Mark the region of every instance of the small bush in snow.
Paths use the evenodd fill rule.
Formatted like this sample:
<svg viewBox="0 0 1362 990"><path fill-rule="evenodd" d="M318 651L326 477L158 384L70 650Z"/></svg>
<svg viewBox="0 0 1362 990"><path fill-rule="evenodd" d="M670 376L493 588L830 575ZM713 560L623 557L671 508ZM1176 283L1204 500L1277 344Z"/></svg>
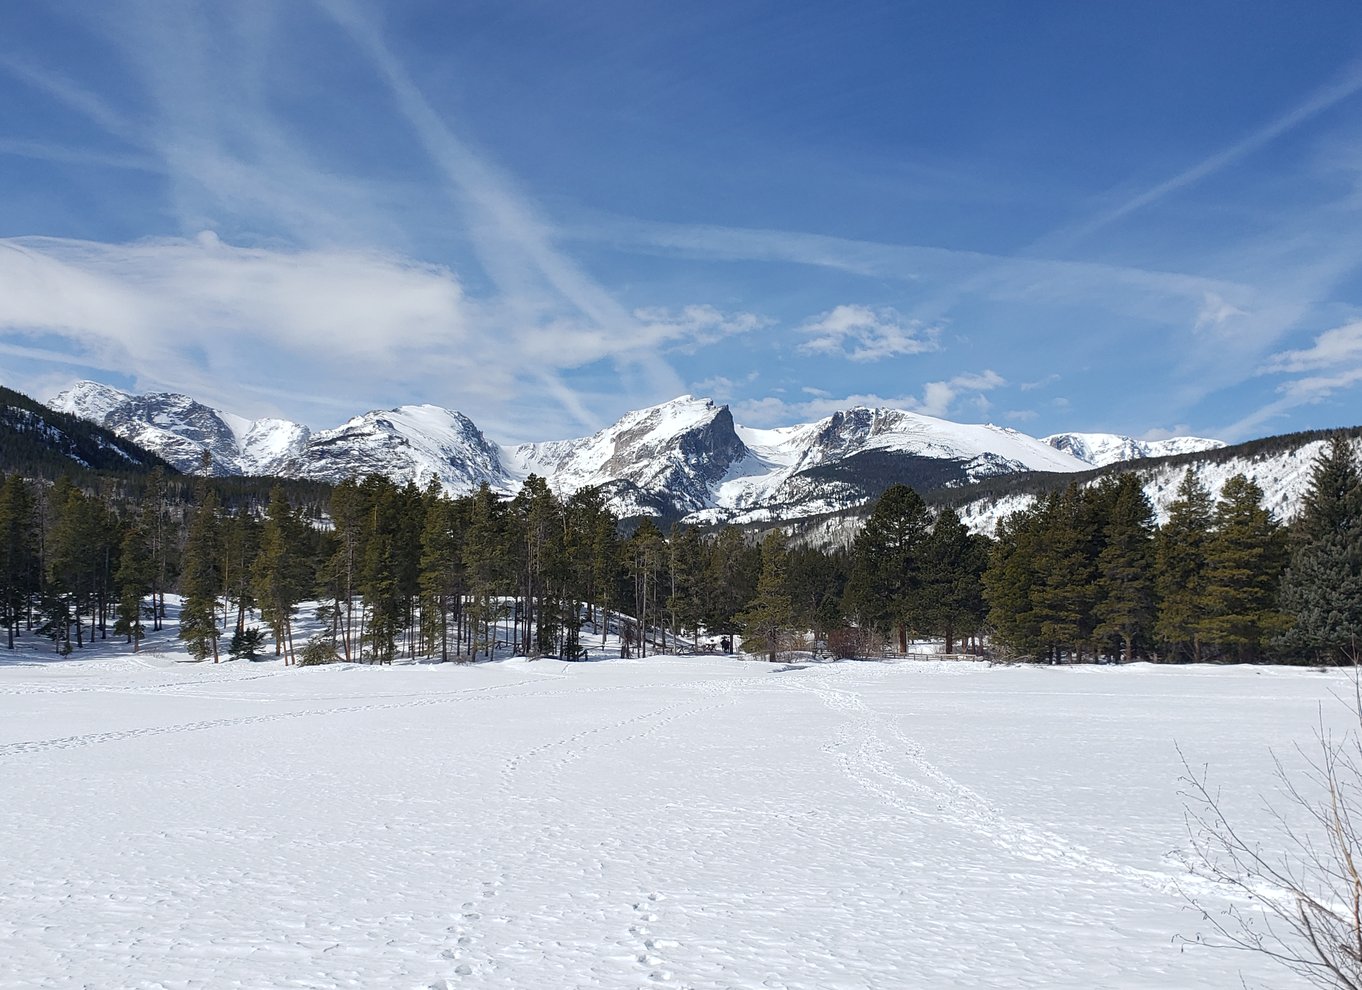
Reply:
<svg viewBox="0 0 1362 990"><path fill-rule="evenodd" d="M334 644L326 639L322 638L314 638L309 640L298 655L297 665L302 666L321 665L338 661L338 655Z"/></svg>

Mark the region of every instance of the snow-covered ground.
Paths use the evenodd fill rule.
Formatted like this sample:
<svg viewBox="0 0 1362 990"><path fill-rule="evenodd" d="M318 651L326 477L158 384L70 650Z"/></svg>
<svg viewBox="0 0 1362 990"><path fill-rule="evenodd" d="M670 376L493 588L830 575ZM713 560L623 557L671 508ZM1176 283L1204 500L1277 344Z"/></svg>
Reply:
<svg viewBox="0 0 1362 990"><path fill-rule="evenodd" d="M1205 927L1176 891L1182 883L1213 909L1225 904L1178 864L1186 843L1176 746L1225 786L1225 802L1249 833L1280 844L1259 794L1271 795L1270 748L1289 759L1323 718L1346 724L1346 676L1288 669L1012 668L945 662L771 665L715 656L567 664L555 661L294 669L270 663L188 664L171 648L134 657L118 649L64 661L31 652L0 660L0 987L726 988L1209 988L1299 985L1260 957L1179 945Z"/></svg>

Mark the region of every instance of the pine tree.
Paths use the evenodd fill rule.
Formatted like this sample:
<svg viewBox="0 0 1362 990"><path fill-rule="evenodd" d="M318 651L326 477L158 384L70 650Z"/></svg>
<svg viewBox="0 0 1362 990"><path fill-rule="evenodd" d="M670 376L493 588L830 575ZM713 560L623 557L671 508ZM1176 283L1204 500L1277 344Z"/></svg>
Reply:
<svg viewBox="0 0 1362 990"><path fill-rule="evenodd" d="M795 624L795 609L785 587L787 551L784 534L777 529L766 534L761 544L761 568L755 598L738 617L747 652L757 652L750 648L755 645L773 663L788 642Z"/></svg>
<svg viewBox="0 0 1362 990"><path fill-rule="evenodd" d="M1169 508L1169 518L1156 534L1154 548L1155 593L1157 604L1154 632L1167 657L1176 660L1188 659L1199 663L1202 658L1202 632L1205 616L1206 563L1214 512L1213 498L1193 469L1188 468Z"/></svg>
<svg viewBox="0 0 1362 990"><path fill-rule="evenodd" d="M1097 599L1097 566L1093 546L1095 539L1094 498L1088 497L1072 482L1063 492L1047 501L1042 517L1042 531L1037 552L1033 560L1036 575L1030 594L1033 617L1038 622L1040 638L1053 655L1066 648L1077 659L1081 660L1085 644L1090 641L1095 624L1093 612Z"/></svg>
<svg viewBox="0 0 1362 990"><path fill-rule="evenodd" d="M730 635L739 632L738 614L755 596L760 570L760 552L757 547L749 546L740 528L725 524L708 545L704 573L704 625L710 635Z"/></svg>
<svg viewBox="0 0 1362 990"><path fill-rule="evenodd" d="M969 533L953 509L945 508L938 514L924 548L923 561L928 628L945 639L945 653L955 653L957 638L973 633L983 624L985 611L982 577L988 564L990 544L988 538Z"/></svg>
<svg viewBox="0 0 1362 990"><path fill-rule="evenodd" d="M1284 567L1286 551L1284 530L1261 505L1263 490L1240 473L1226 481L1216 506L1212 535L1208 544L1204 599L1205 616L1200 626L1203 639L1244 663L1258 660L1267 641L1285 630L1288 620L1277 608L1279 582Z"/></svg>
<svg viewBox="0 0 1362 990"><path fill-rule="evenodd" d="M503 509L487 484L483 482L469 504L469 522L463 552L470 599L468 606L469 620L469 653L472 658L481 650L490 658L494 655L496 641L495 628L503 609L498 599L505 585Z"/></svg>
<svg viewBox="0 0 1362 990"><path fill-rule="evenodd" d="M19 624L26 615L31 601L39 589L39 560L37 551L35 506L27 486L17 474L6 478L0 490L0 621L5 625L8 649L13 649Z"/></svg>
<svg viewBox="0 0 1362 990"><path fill-rule="evenodd" d="M907 485L895 484L884 491L852 545L850 571L846 594L846 611L861 623L896 630L900 652L906 652L908 631L923 626L927 615L927 598L921 570L923 553L928 535L929 517L925 504L917 493Z"/></svg>
<svg viewBox="0 0 1362 990"><path fill-rule="evenodd" d="M1042 503L1006 516L999 524L987 567L982 578L984 597L989 609L987 618L994 631L993 638L1000 644L1020 654L1036 655L1043 649L1040 622L1032 602L1032 593L1037 584L1037 573L1034 565L1041 549L1045 515Z"/></svg>
<svg viewBox="0 0 1362 990"><path fill-rule="evenodd" d="M262 617L271 628L275 641L275 654L283 655L286 666L294 661L292 625L298 602L305 597L311 585L312 570L307 551L305 528L278 485L272 489L260 540L260 548L253 565L252 592L260 607Z"/></svg>
<svg viewBox="0 0 1362 990"><path fill-rule="evenodd" d="M1301 658L1354 663L1362 660L1362 552L1362 476L1352 444L1342 435L1335 436L1314 462L1310 487L1303 501L1302 512L1293 529L1290 565L1282 579L1281 606L1292 620L1282 646Z"/></svg>
<svg viewBox="0 0 1362 990"><path fill-rule="evenodd" d="M217 497L211 490L201 486L198 505L191 518L182 557L180 588L182 599L179 638L185 642L189 653L198 661L211 655L215 663L219 662L218 641L220 634L217 624L217 599L222 587L221 563L222 559L222 545Z"/></svg>
<svg viewBox="0 0 1362 990"><path fill-rule="evenodd" d="M121 547L119 565L115 578L118 593L115 632L124 635L133 646L134 653L140 652L140 643L145 634L142 618L142 602L153 590L153 564L146 535L138 525L130 524L125 529Z"/></svg>
<svg viewBox="0 0 1362 990"><path fill-rule="evenodd" d="M1154 611L1154 593L1152 576L1153 510L1140 482L1133 474L1126 473L1119 476L1103 534L1104 545L1097 559L1099 597L1094 613L1098 623L1094 633L1099 637L1119 636L1123 643L1125 660L1130 663L1135 657L1135 641L1151 631Z"/></svg>
<svg viewBox="0 0 1362 990"><path fill-rule="evenodd" d="M423 529L420 583L422 594L421 612L428 649L433 653L433 644L438 638L440 659L443 663L449 659L449 629L451 616L457 612L463 595L465 570L462 544L465 525L463 506L444 497L436 486L426 492L425 525Z"/></svg>
<svg viewBox="0 0 1362 990"><path fill-rule="evenodd" d="M832 631L846 625L841 606L848 578L845 552L841 551L826 553L807 544L787 548L785 555L785 587L795 609L795 619L800 626L812 630L817 638L825 640Z"/></svg>
<svg viewBox="0 0 1362 990"><path fill-rule="evenodd" d="M637 633L640 656L647 656L651 625L662 620L658 603L662 598L662 588L666 550L665 539L651 519L645 518L623 544L624 571L631 584L632 617ZM626 637L622 648L627 649Z"/></svg>

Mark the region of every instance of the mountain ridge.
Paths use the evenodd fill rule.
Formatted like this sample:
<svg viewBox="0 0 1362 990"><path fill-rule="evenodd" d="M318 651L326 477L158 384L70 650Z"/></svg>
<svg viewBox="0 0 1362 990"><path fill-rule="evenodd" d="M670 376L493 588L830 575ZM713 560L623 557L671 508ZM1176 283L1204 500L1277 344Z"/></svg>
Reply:
<svg viewBox="0 0 1362 990"><path fill-rule="evenodd" d="M690 394L624 414L618 421L587 437L504 446L492 441L465 414L426 403L364 412L331 429L315 431L282 419L249 420L205 405L178 392L133 394L95 382L81 382L49 400L52 408L86 418L153 451L186 473L200 472L207 449L212 472L221 475L273 475L332 483L374 472L425 486L433 477L451 494L465 494L483 484L510 495L533 473L564 495L585 487L600 487L613 511L624 518L646 516L699 523L809 517L852 509L874 498L892 480L906 480L928 490L957 488L984 480L1030 472L1077 474L1126 459L1154 459L1170 448L1218 449L1225 444L1196 437L1147 442L1109 434L1067 433L1039 439L1004 426L956 423L907 410L856 406L808 423L762 429L736 423L728 406Z"/></svg>

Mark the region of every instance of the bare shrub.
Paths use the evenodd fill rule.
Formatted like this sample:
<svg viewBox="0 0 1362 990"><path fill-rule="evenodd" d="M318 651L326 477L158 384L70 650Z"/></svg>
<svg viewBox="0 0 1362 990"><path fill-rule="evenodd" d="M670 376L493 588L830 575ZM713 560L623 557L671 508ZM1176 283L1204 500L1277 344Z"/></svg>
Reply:
<svg viewBox="0 0 1362 990"><path fill-rule="evenodd" d="M1335 990L1362 990L1362 770L1362 694L1355 683L1353 709L1358 724L1340 737L1320 724L1310 751L1303 751L1305 770L1292 772L1275 756L1275 774L1285 801L1303 814L1304 825L1293 825L1279 809L1272 809L1282 848L1267 849L1243 833L1226 815L1218 790L1208 782L1206 768L1196 773L1184 759L1184 795L1192 849L1191 872L1224 888L1231 897L1230 907L1213 911L1200 896L1186 895L1213 931L1209 937L1197 936L1197 942L1264 954L1319 987Z"/></svg>
<svg viewBox="0 0 1362 990"><path fill-rule="evenodd" d="M877 644L878 637L870 630L859 627L842 627L830 631L827 638L828 652L837 659L852 659L871 656L873 651L878 651Z"/></svg>

